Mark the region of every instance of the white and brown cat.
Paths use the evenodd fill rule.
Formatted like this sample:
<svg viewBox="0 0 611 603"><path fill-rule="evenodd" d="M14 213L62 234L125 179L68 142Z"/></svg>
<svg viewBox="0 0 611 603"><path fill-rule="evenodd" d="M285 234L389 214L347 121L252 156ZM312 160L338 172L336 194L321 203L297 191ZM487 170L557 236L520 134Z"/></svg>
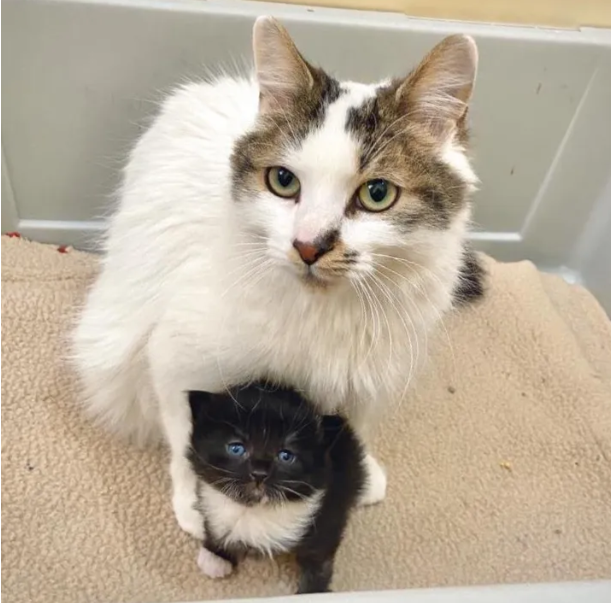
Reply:
<svg viewBox="0 0 611 603"><path fill-rule="evenodd" d="M188 390L218 391L255 379L271 379L300 389L326 413L340 408L362 433L388 405L403 400L430 331L454 305L482 294L482 270L465 244L470 216L469 196L477 182L465 153L467 111L476 73L477 53L473 39L463 36L446 37L407 77L371 85L338 81L302 58L285 29L272 18L259 18L254 27L255 74L252 79L227 77L181 87L166 100L157 118L133 149L125 173L118 207L110 221L101 273L91 290L73 338L74 359L84 386L86 408L107 428L142 442L163 434L172 451L173 509L182 528L201 539L203 522L195 507L196 478L185 456L191 432ZM379 465L368 456L368 468L383 494L386 479Z"/></svg>

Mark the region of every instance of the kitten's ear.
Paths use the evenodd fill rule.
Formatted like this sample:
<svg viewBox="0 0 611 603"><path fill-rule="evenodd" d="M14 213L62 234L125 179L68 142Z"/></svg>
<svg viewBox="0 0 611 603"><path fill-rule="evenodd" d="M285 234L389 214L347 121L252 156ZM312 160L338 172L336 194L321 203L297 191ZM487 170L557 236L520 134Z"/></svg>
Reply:
<svg viewBox="0 0 611 603"><path fill-rule="evenodd" d="M314 80L310 68L297 49L286 29L272 17L259 17L255 23L253 33L253 47L256 73L260 89L260 105L259 109L261 113L280 110L298 96L312 87Z"/></svg>
<svg viewBox="0 0 611 603"><path fill-rule="evenodd" d="M341 415L325 415L322 419L322 426L324 434L324 438L325 446L328 447L332 446L340 433L346 426L347 422Z"/></svg>
<svg viewBox="0 0 611 603"><path fill-rule="evenodd" d="M454 35L446 38L431 50L417 68L413 70L397 90L396 99L404 108L410 118L421 122L429 128L432 134L444 141L454 133L456 126L461 127L466 115L476 76L478 60L477 46L473 38L463 35Z"/></svg>
<svg viewBox="0 0 611 603"><path fill-rule="evenodd" d="M210 403L214 395L203 391L189 391L188 394L189 403L191 410L191 415L193 424L197 423L200 417L204 414L207 407Z"/></svg>

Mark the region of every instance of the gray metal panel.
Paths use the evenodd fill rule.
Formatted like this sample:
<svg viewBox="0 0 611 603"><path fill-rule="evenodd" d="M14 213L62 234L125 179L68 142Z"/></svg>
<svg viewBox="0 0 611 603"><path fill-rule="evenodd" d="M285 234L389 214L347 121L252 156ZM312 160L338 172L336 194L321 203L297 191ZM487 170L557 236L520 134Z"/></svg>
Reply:
<svg viewBox="0 0 611 603"><path fill-rule="evenodd" d="M601 184L611 171L609 103L611 46L609 31L572 31L419 20L398 15L213 0L3 0L3 150L18 215L18 227L26 234L42 240L79 243L100 224L94 221L107 212L128 149L151 117L162 94L187 78L205 76L207 69L249 60L252 21L257 14L276 14L286 23L305 55L343 77L368 81L390 74L405 74L438 39L459 30L476 36L480 49L481 65L472 113L476 166L483 183L476 199L477 245L501 259L531 258L544 267L557 268L567 263L573 245L587 221Z"/></svg>
<svg viewBox="0 0 611 603"><path fill-rule="evenodd" d="M581 601L589 603L607 603L611 598L611 581L602 580L598 581L554 583L493 585L466 587L418 589L395 591L365 592L342 592L320 595L300 595L298 599L292 596L286 597L233 600L225 603L320 603L575 603Z"/></svg>

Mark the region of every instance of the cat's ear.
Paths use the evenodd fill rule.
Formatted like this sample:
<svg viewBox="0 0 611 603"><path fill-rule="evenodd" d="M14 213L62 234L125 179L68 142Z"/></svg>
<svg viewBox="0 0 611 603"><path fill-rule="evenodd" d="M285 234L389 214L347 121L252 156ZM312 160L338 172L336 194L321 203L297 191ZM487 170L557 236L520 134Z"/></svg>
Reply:
<svg viewBox="0 0 611 603"><path fill-rule="evenodd" d="M311 88L314 82L313 76L310 68L299 52L285 28L272 17L259 17L255 23L253 33L253 47L256 73L260 91L260 104L259 109L261 113L284 110L285 105Z"/></svg>
<svg viewBox="0 0 611 603"><path fill-rule="evenodd" d="M325 415L322 419L322 427L324 435L324 441L325 447L331 447L343 429L346 427L347 423L343 417L339 415Z"/></svg>
<svg viewBox="0 0 611 603"><path fill-rule="evenodd" d="M446 38L431 50L418 66L409 75L397 89L396 100L401 104L411 120L419 121L428 127L433 135L444 141L455 132L456 126L461 127L467 112L477 72L478 56L476 43L471 37L464 35L453 35Z"/></svg>
<svg viewBox="0 0 611 603"><path fill-rule="evenodd" d="M188 398L191 411L191 415L193 424L196 424L201 416L205 414L206 409L212 400L214 395L210 393L202 391L188 391Z"/></svg>

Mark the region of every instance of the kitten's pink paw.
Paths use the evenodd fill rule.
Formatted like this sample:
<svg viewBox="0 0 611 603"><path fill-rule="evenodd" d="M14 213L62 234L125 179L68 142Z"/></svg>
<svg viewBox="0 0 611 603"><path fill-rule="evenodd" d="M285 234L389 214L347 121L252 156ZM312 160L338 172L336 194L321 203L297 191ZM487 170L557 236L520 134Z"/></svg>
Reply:
<svg viewBox="0 0 611 603"><path fill-rule="evenodd" d="M228 561L216 555L204 547L202 547L199 552L197 560L198 568L207 576L214 579L224 578L230 575L233 570L232 564Z"/></svg>

